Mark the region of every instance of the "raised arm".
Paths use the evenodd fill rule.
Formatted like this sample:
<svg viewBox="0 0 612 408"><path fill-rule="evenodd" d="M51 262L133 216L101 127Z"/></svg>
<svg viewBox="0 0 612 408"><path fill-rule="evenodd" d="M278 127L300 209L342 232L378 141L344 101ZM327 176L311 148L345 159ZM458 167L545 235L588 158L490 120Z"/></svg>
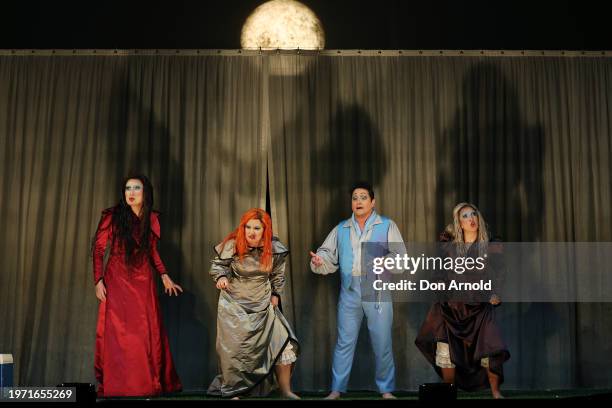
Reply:
<svg viewBox="0 0 612 408"><path fill-rule="evenodd" d="M310 267L313 273L325 275L335 272L339 268L338 259L337 238L338 228L336 227L329 233L322 246L317 249L316 255L311 257ZM318 267L315 263L315 256L320 258L322 262Z"/></svg>

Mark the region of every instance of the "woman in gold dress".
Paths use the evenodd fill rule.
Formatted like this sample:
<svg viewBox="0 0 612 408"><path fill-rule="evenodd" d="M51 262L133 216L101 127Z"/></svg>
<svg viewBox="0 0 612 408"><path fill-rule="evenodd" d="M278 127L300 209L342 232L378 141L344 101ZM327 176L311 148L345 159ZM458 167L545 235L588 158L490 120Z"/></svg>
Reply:
<svg viewBox="0 0 612 408"><path fill-rule="evenodd" d="M290 380L293 366L297 358L299 346L292 329L279 308L279 302L282 298L285 280L285 260L289 251L272 233L272 225L270 217L264 210L255 208L248 211L242 216L239 226L215 247L216 256L213 260L210 273L220 291L218 306L216 349L219 356L219 373L208 388L208 395L227 397L252 396L265 396L278 387L283 397L295 399L300 398L291 391Z"/></svg>

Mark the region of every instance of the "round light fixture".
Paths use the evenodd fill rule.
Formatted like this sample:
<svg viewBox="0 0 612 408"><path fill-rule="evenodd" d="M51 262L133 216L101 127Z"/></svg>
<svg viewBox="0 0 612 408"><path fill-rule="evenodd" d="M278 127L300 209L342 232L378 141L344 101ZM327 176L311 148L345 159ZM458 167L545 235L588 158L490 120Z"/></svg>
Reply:
<svg viewBox="0 0 612 408"><path fill-rule="evenodd" d="M245 49L308 49L315 50L324 48L325 40L323 26L313 11L303 4L294 0L271 0L257 7L247 19L242 29L241 38L241 46Z"/></svg>

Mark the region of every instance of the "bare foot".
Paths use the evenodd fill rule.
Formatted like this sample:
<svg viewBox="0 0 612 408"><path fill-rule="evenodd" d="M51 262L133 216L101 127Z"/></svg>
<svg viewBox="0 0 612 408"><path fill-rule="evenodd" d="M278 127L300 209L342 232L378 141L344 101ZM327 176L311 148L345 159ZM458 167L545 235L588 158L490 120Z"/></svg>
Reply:
<svg viewBox="0 0 612 408"><path fill-rule="evenodd" d="M340 393L341 392L333 391L326 397L324 398L327 400L334 400L339 399L341 395Z"/></svg>
<svg viewBox="0 0 612 408"><path fill-rule="evenodd" d="M282 394L283 398L298 400L301 399L299 396L290 391L291 392L285 393Z"/></svg>
<svg viewBox="0 0 612 408"><path fill-rule="evenodd" d="M383 393L382 396L383 399L392 399L390 400L398 399L392 393L388 392L387 393Z"/></svg>
<svg viewBox="0 0 612 408"><path fill-rule="evenodd" d="M493 398L496 399L504 399L505 397L498 391L493 391L492 394Z"/></svg>

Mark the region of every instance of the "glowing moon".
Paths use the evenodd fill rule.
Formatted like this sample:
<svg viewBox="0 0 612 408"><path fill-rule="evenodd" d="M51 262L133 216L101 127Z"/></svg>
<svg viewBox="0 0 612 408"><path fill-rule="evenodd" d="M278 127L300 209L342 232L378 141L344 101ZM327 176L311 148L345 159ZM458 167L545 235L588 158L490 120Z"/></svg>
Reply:
<svg viewBox="0 0 612 408"><path fill-rule="evenodd" d="M313 11L303 4L294 0L271 0L257 7L247 19L242 29L241 38L241 47L247 49L323 49L325 44L324 32L322 24Z"/></svg>

